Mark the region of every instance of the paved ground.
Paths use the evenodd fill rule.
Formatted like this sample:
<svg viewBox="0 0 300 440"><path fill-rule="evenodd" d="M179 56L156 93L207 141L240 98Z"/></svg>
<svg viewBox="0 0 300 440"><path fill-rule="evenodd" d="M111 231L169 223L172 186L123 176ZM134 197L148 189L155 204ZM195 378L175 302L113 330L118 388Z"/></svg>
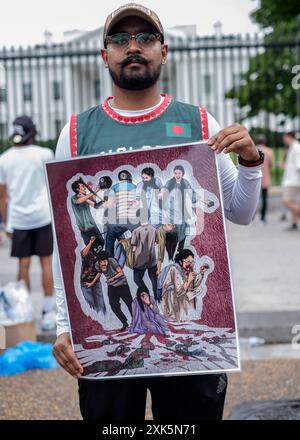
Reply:
<svg viewBox="0 0 300 440"><path fill-rule="evenodd" d="M300 350L292 350L290 344L281 346L259 347L254 349L242 348L242 373L229 374L229 382L224 417L229 418L232 411L239 405L247 402L289 399L298 399L300 395ZM81 418L78 406L77 381L60 369L58 370L41 370L31 371L11 377L0 377L0 420L35 419L64 420ZM148 400L146 419L152 419L150 400Z"/></svg>
<svg viewBox="0 0 300 440"><path fill-rule="evenodd" d="M292 232L283 231L289 223L277 221L281 214L277 211L272 211L269 216L269 222L265 225L261 225L257 219L250 226L244 227L228 223L228 238L231 256L233 281L237 308L238 312L267 311L300 310L300 303L299 287L300 283L300 271L296 269L300 258L300 231Z"/></svg>

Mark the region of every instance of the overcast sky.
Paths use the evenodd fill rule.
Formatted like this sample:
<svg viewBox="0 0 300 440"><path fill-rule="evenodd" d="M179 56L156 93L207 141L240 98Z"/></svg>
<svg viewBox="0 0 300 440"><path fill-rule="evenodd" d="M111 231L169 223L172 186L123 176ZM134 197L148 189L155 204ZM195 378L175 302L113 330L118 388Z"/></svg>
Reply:
<svg viewBox="0 0 300 440"><path fill-rule="evenodd" d="M2 4L0 16L0 46L7 45L25 45L38 43L44 41L43 33L47 29L53 33L55 41L61 41L63 37L63 31L76 29L83 30L92 30L102 26L107 15L119 6L129 2L125 0L109 0L105 2L101 0L52 0L48 1L38 0L7 0ZM196 24L200 35L212 34L214 31L213 24L220 20L223 25L223 33L254 33L258 28L249 20L249 13L256 8L259 2L258 0L147 0L136 3L141 3L157 12L165 28L183 24Z"/></svg>

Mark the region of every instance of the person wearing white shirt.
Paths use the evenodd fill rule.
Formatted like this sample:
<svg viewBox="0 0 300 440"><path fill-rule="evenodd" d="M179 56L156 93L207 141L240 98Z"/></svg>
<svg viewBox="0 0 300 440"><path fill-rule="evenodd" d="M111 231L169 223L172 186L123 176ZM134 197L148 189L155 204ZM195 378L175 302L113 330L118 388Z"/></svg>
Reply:
<svg viewBox="0 0 300 440"><path fill-rule="evenodd" d="M300 190L300 144L297 140L294 132L287 132L283 138L284 143L288 149L285 164L283 179L282 183L283 189L283 203L285 207L289 209L291 216L291 225L286 229L289 231L294 231L298 230L298 221L300 210L299 202Z"/></svg>
<svg viewBox="0 0 300 440"><path fill-rule="evenodd" d="M42 326L43 330L50 330L56 328L55 313L55 299L53 293L53 285L52 264L53 242L50 208L47 191L44 169L44 162L54 159L52 150L35 145L36 128L31 118L27 116L21 116L16 118L13 124L14 131L11 137L14 145L2 154L0 158L0 211L7 233L12 239L12 245L11 256L19 259L18 281L23 278L30 292L30 281L29 272L32 255L39 256L42 272L42 283L44 292Z"/></svg>

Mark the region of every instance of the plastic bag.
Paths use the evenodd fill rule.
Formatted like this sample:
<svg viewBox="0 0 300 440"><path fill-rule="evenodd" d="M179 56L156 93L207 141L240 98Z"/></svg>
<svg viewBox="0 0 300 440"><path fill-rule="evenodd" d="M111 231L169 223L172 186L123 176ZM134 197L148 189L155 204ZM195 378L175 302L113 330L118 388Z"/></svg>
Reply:
<svg viewBox="0 0 300 440"><path fill-rule="evenodd" d="M4 325L8 324L26 322L33 320L33 307L31 298L27 288L25 284L24 279L16 282L11 282L4 286L0 288L0 324Z"/></svg>
<svg viewBox="0 0 300 440"><path fill-rule="evenodd" d="M52 343L46 343L29 341L25 341L13 347L9 348L0 356L0 376L6 376L24 372L25 371L35 369L47 369L58 368L58 364L55 359L52 353Z"/></svg>

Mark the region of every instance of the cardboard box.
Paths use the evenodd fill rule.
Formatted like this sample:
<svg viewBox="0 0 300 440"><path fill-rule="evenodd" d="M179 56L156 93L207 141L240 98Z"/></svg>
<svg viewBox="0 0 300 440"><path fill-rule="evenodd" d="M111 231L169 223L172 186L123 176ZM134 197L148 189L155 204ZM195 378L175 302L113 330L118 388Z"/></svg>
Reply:
<svg viewBox="0 0 300 440"><path fill-rule="evenodd" d="M6 348L14 346L17 344L26 340L37 341L35 324L34 320L29 322L19 323L18 324L4 325L5 335L5 340Z"/></svg>

